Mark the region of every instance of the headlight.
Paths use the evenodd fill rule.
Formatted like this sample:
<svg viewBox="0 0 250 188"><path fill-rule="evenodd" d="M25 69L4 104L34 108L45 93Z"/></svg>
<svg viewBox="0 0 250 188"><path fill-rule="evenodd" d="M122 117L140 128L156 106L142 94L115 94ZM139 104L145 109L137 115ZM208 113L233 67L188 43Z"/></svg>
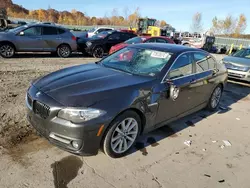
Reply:
<svg viewBox="0 0 250 188"><path fill-rule="evenodd" d="M58 114L58 117L72 122L75 123L79 123L91 120L92 119L96 118L105 114L107 112L98 109L86 108L67 108L60 110Z"/></svg>
<svg viewBox="0 0 250 188"><path fill-rule="evenodd" d="M86 44L88 47L92 45L92 43L88 41L87 43L86 41Z"/></svg>

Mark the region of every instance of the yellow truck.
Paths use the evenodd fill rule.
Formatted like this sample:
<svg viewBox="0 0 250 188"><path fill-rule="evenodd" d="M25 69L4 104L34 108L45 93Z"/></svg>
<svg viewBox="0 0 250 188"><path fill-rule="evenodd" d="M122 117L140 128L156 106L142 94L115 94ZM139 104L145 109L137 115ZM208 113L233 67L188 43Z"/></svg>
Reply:
<svg viewBox="0 0 250 188"><path fill-rule="evenodd" d="M139 35L155 36L166 36L166 34L164 35L164 30L163 30L159 27L155 26L156 21L157 21L156 19L148 18L139 18L138 23L138 27L136 28L129 28Z"/></svg>

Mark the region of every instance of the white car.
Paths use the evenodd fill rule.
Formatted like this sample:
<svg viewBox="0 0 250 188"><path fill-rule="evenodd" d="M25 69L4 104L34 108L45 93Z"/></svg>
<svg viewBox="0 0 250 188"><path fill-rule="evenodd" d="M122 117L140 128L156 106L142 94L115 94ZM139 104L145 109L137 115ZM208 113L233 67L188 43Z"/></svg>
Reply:
<svg viewBox="0 0 250 188"><path fill-rule="evenodd" d="M103 31L115 30L113 29L115 28L103 27L98 27L96 28L97 27L90 29L88 32L88 38L89 38Z"/></svg>

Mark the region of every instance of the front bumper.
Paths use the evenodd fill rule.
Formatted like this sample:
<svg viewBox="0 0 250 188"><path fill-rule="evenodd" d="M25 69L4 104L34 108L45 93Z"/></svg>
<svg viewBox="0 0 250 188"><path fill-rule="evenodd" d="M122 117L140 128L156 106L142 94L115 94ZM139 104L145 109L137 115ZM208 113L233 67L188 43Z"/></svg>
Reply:
<svg viewBox="0 0 250 188"><path fill-rule="evenodd" d="M250 82L250 72L246 72L234 70L228 69L228 76L229 78L233 78L236 79Z"/></svg>
<svg viewBox="0 0 250 188"><path fill-rule="evenodd" d="M103 133L97 136L99 129L103 124L105 128L109 123L109 122L104 116L88 122L79 124L75 124L57 117L58 111L64 107L59 104L53 99L42 92L37 98L36 95L38 91L35 87L31 87L27 94L32 100L31 106L27 96L26 99L26 104L28 108L27 118L31 125L36 129L38 133L44 137L52 144L62 149L74 154L81 155L96 155L100 147L102 137ZM33 109L35 108L33 105L36 100L47 105L50 107L50 115L45 119ZM77 143L78 147L77 148L73 146L73 143Z"/></svg>

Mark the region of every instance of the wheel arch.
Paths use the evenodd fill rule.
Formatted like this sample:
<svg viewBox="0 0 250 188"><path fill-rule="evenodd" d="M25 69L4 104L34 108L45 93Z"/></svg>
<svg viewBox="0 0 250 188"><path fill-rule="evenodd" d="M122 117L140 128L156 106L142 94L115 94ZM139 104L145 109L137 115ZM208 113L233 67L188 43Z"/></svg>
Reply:
<svg viewBox="0 0 250 188"><path fill-rule="evenodd" d="M100 142L101 144L100 145L101 147L105 138L105 136L107 133L111 125L115 120L118 117L124 113L128 111L132 111L138 114L140 118L141 122L141 129L140 134L142 134L146 124L146 118L142 111L139 110L139 109L132 107L125 109L117 114L111 121L107 127L105 129L102 135L101 142Z"/></svg>
<svg viewBox="0 0 250 188"><path fill-rule="evenodd" d="M5 41L1 41L0 44L1 45L5 44L9 44L13 46L16 52L17 49L14 43L7 40L3 40Z"/></svg>
<svg viewBox="0 0 250 188"><path fill-rule="evenodd" d="M63 45L67 45L70 49L72 52L72 50L71 46L67 43L61 43L61 44L57 46L57 51L59 47Z"/></svg>

